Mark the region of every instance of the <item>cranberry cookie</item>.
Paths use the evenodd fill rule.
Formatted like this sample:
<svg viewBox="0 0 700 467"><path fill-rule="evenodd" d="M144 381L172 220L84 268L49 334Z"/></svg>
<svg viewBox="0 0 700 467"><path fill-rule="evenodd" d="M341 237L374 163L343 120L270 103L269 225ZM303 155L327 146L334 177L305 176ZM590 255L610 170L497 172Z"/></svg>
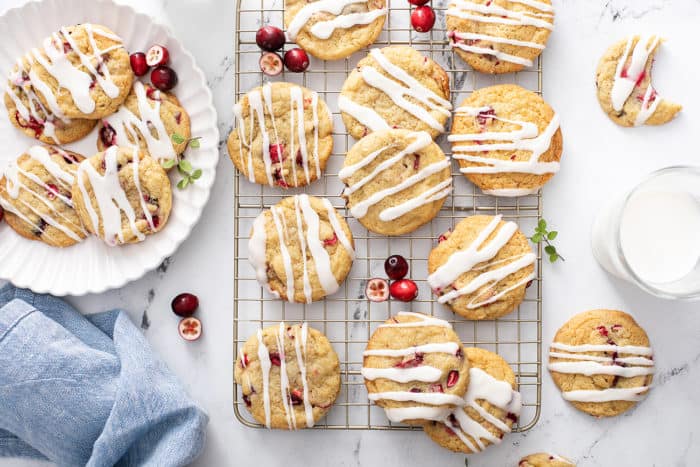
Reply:
<svg viewBox="0 0 700 467"><path fill-rule="evenodd" d="M519 462L518 467L576 467L576 464L558 455L549 453L536 453L523 457Z"/></svg>
<svg viewBox="0 0 700 467"><path fill-rule="evenodd" d="M269 428L290 430L311 427L328 412L338 396L341 384L339 359L327 338L320 332L306 324L288 325L281 323L257 331L238 352L234 376L236 382L241 388L243 400L248 410L258 422Z"/></svg>
<svg viewBox="0 0 700 467"><path fill-rule="evenodd" d="M368 230L385 235L400 235L411 232L428 222L438 214L446 198L452 192L452 180L449 160L427 132L413 132L406 130L385 130L373 133L363 138L352 147L346 156L343 169L339 173L339 177L347 186L342 195L346 200L350 213L360 221Z"/></svg>
<svg viewBox="0 0 700 467"><path fill-rule="evenodd" d="M370 400L383 407L389 420L394 422L420 426L431 420L442 420L456 407L463 403L462 399L469 383L469 361L464 356L459 338L447 321L418 313L400 312L378 327L371 337L364 353L362 372Z"/></svg>
<svg viewBox="0 0 700 467"><path fill-rule="evenodd" d="M569 320L556 334L550 348L548 368L555 383L560 389L565 400L569 401L578 409L598 417L616 416L632 408L646 396L652 381L654 370L653 354L647 334L628 313L612 310L593 310L578 314Z"/></svg>
<svg viewBox="0 0 700 467"><path fill-rule="evenodd" d="M88 234L74 208L71 189L79 163L84 159L81 155L49 146L33 146L8 165L0 182L0 205L5 212L5 219L8 225L20 235L31 240L39 240L51 246L66 247L81 242Z"/></svg>

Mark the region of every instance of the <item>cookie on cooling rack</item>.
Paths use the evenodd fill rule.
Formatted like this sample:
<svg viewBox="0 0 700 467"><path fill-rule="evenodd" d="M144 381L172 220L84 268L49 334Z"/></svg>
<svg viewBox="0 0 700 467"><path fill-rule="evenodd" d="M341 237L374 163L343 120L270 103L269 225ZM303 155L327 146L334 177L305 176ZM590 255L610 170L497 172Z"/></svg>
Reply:
<svg viewBox="0 0 700 467"><path fill-rule="evenodd" d="M96 124L96 120L82 119L71 119L65 116L55 102L49 101L48 106L44 105L37 95L30 72L32 56L29 54L19 59L17 63L10 73L4 99L9 118L12 124L28 136L49 144L67 144L78 140L90 133ZM39 87L44 83L38 82Z"/></svg>
<svg viewBox="0 0 700 467"><path fill-rule="evenodd" d="M339 177L346 185L343 195L351 214L369 230L383 235L400 235L411 232L429 221L436 216L452 189L452 180L449 160L427 132L412 132L408 130L385 130L372 133L358 141L346 155L343 169L339 173Z"/></svg>
<svg viewBox="0 0 700 467"><path fill-rule="evenodd" d="M438 296L438 302L448 305L454 312L468 319L476 320L495 319L511 312L523 301L528 286L535 277L535 265L536 258L526 236L520 231L516 223L503 221L501 216L475 215L461 220L452 231L441 236L442 241L431 251L428 260L428 282L432 289Z"/></svg>
<svg viewBox="0 0 700 467"><path fill-rule="evenodd" d="M541 452L539 453L531 454L524 457L519 461L518 467L577 467L574 463L565 458L555 454Z"/></svg>
<svg viewBox="0 0 700 467"><path fill-rule="evenodd" d="M498 85L477 90L464 100L456 112L453 120L451 134L448 139L452 144L453 158L458 161L462 173L486 194L511 197L536 193L559 170L563 144L558 115L540 96L517 85Z"/></svg>
<svg viewBox="0 0 700 467"><path fill-rule="evenodd" d="M358 140L370 132L396 128L428 132L434 138L446 131L444 126L451 115L450 86L448 75L437 63L409 46L392 46L379 49L372 49L368 55L360 61L344 83L338 101L344 123L349 134Z"/></svg>
<svg viewBox="0 0 700 467"><path fill-rule="evenodd" d="M319 300L336 292L350 271L355 256L352 233L345 221L326 198L318 198L304 194L286 198L262 213L255 219L249 241L249 260L255 271L258 282L272 294L289 302L308 303Z"/></svg>
<svg viewBox="0 0 700 467"><path fill-rule="evenodd" d="M516 381L514 372L505 360L495 353L479 348L465 348L465 352L470 364L468 389L464 399L464 405L455 409L443 421L434 421L424 426L424 431L430 438L441 446L456 452L462 452L468 454L481 452L490 445L500 443L504 435L510 432L519 417L522 405L520 393L516 391Z"/></svg>
<svg viewBox="0 0 700 467"><path fill-rule="evenodd" d="M248 340L238 353L234 376L236 382L241 388L243 400L248 410L258 422L269 428L292 430L311 427L328 412L338 396L341 384L339 359L329 341L322 333L306 324L289 325L282 323L260 330Z"/></svg>
<svg viewBox="0 0 700 467"><path fill-rule="evenodd" d="M81 242L88 234L74 208L71 189L79 163L83 160L83 156L54 147L37 145L30 148L7 167L0 181L0 206L4 209L6 223L20 235L31 240L38 240L55 247L66 247Z"/></svg>
<svg viewBox="0 0 700 467"><path fill-rule="evenodd" d="M525 1L519 0L451 0L446 15L446 23L450 44L455 52L459 56L477 71L491 74L516 72L533 65L533 61L540 55L546 44L553 27L554 19L554 11L550 0Z"/></svg>
<svg viewBox="0 0 700 467"><path fill-rule="evenodd" d="M633 35L612 45L601 58L596 73L597 96L602 109L612 121L619 125L627 127L645 125L658 125L666 123L673 119L682 108L681 106L661 98L652 85L651 71L655 53L663 40L656 35L646 36Z"/></svg>
<svg viewBox="0 0 700 467"><path fill-rule="evenodd" d="M136 243L145 240L147 236L158 232L164 228L168 220L172 205L172 191L170 181L164 169L153 159L136 148L123 148L113 146L80 163L72 189L72 195L76 209L85 227L111 246L128 243Z"/></svg>
<svg viewBox="0 0 700 467"><path fill-rule="evenodd" d="M369 399L384 409L389 421L421 426L431 420L443 420L453 408L461 404L469 382L469 363L463 353L460 339L447 321L418 313L400 312L378 327L371 336L364 354L362 373L369 395Z"/></svg>
<svg viewBox="0 0 700 467"><path fill-rule="evenodd" d="M277 82L254 89L248 93L235 105L236 127L228 137L227 145L230 158L238 170L251 182L284 188L304 186L320 178L333 147L333 129L332 116L325 102L313 91L291 83Z"/></svg>
<svg viewBox="0 0 700 467"><path fill-rule="evenodd" d="M44 106L50 108L57 106L66 117L76 118L99 119L115 112L130 92L134 76L131 68L129 56L120 37L104 26L86 23L62 28L43 41L41 49L32 49L33 61L31 67L32 74L36 76L35 89ZM38 81L42 82L46 86L37 86Z"/></svg>
<svg viewBox="0 0 700 467"><path fill-rule="evenodd" d="M309 53L323 60L338 60L349 56L355 52L374 43L383 27L387 13L386 0L341 0L331 1L286 0L284 6L284 20L289 40L293 41Z"/></svg>
<svg viewBox="0 0 700 467"><path fill-rule="evenodd" d="M135 81L131 92L123 104L116 113L105 118L100 121L97 146L100 151L104 151L108 147L116 145L122 147L137 147L159 163L176 159L178 155L185 151L191 134L189 115L181 105L175 96L169 93L162 92L148 84L144 85L139 81ZM179 143L174 141L172 137L175 133L183 138Z"/></svg>
<svg viewBox="0 0 700 467"><path fill-rule="evenodd" d="M647 334L630 315L621 311L600 309L584 312L573 317L558 330L550 347L548 368L555 383L562 392L564 399L572 403L577 409L598 417L616 416L632 408L646 396L652 381L654 370L653 354Z"/></svg>

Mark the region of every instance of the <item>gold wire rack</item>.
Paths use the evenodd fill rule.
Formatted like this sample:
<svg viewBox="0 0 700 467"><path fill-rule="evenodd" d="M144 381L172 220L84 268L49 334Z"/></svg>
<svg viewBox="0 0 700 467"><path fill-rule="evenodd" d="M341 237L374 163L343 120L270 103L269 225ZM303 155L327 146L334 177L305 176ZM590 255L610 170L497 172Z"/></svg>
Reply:
<svg viewBox="0 0 700 467"><path fill-rule="evenodd" d="M355 140L346 133L337 105L337 97L347 76L367 51L361 51L346 59L326 62L312 58L309 70L302 74L284 73L273 80L299 84L318 92L333 112L334 148L323 177L306 188L286 190L252 184L239 174L234 177L235 204L234 323L234 366L238 350L258 328L285 322L307 322L321 331L329 338L341 361L342 389L334 407L315 428L357 430L410 430L416 428L390 423L381 409L369 403L361 374L362 353L371 334L379 324L398 311L409 309L441 317L451 322L466 346L478 346L498 353L509 362L515 372L523 401L523 410L516 431L527 431L538 422L541 406L541 351L542 325L541 246L537 246L537 277L527 291L526 298L517 310L501 319L489 321L466 321L436 302L427 283L427 257L438 237L464 217L475 214L501 215L518 223L524 232L531 232L542 215L542 194L512 199L484 195L454 169L454 189L437 217L430 223L409 235L389 238L369 232L346 212L344 200L339 196L344 187L337 176L346 153ZM262 291L248 262L248 240L253 221L262 210L275 204L285 197L302 192L327 197L346 219L353 233L357 256L351 272L338 292L322 301L306 305L285 303ZM382 34L372 47L400 44L409 45L436 60L450 75L452 103L457 105L475 89L499 83L515 83L542 94L542 61L538 60L535 67L515 74L495 76L476 73L454 54L446 39L445 22L446 0L432 0L437 18L435 27L430 33L418 34L410 26L410 3L406 0L388 0L389 13ZM235 65L235 97L238 101L246 92L268 80L259 70L260 51L255 42L255 31L264 24L283 25L283 0L235 0L236 4ZM364 296L365 282L374 276L384 277L383 262L391 254L401 254L409 260L409 275L419 286L419 298L410 304L395 302L371 303ZM248 427L261 428L244 407L238 386L233 384L233 407L237 419ZM444 135L437 141L449 157L451 151Z"/></svg>

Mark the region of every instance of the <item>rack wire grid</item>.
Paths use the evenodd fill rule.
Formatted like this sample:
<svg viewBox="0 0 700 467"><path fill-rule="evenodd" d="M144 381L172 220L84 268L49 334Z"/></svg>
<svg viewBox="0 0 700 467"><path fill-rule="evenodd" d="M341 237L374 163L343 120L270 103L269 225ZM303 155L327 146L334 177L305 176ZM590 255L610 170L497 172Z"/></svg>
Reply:
<svg viewBox="0 0 700 467"><path fill-rule="evenodd" d="M337 177L347 151L355 141L346 133L337 104L337 97L346 78L367 51L363 50L344 60L324 61L312 58L309 70L303 74L284 73L273 80L293 82L318 92L333 112L334 148L322 178L303 189L285 190L252 184L242 175L235 176L234 353L234 366L239 349L258 328L284 322L305 322L321 331L328 337L339 357L342 385L339 397L328 415L315 426L320 429L409 430L417 428L389 423L382 409L369 403L361 373L362 355L369 337L379 324L398 311L409 310L437 316L450 321L466 346L476 346L499 353L513 368L523 400L523 410L515 431L527 431L538 422L541 406L541 350L542 326L541 246L537 246L537 276L527 291L525 300L513 313L493 321L468 321L454 314L446 307L436 302L427 283L427 256L440 235L466 216L477 214L501 215L518 223L522 231L531 232L542 215L542 194L510 199L484 195L453 167L454 189L436 219L409 235L389 238L371 233L349 215L340 194L345 186ZM322 301L306 305L285 303L262 291L248 262L248 240L253 221L261 212L288 196L302 192L328 198L339 212L344 215L353 233L357 256L350 273L338 292ZM458 104L475 89L499 83L515 83L542 94L542 59L532 68L515 74L491 76L475 72L452 52L446 37L445 14L448 0L432 0L438 21L430 33L418 34L410 26L410 3L406 0L388 0L389 11L382 34L371 48L398 44L409 45L435 59L450 75L452 104ZM260 71L258 61L261 53L255 42L255 33L260 26L267 24L283 25L283 0L235 0L236 4L235 67L235 97L237 101L248 91L268 80ZM365 281L373 277L384 277L383 262L391 254L401 254L409 260L409 275L419 286L419 298L410 304L392 301L373 303L364 298ZM248 427L261 427L244 407L238 386L234 384L233 405L236 418ZM449 157L450 149L444 134L437 141Z"/></svg>

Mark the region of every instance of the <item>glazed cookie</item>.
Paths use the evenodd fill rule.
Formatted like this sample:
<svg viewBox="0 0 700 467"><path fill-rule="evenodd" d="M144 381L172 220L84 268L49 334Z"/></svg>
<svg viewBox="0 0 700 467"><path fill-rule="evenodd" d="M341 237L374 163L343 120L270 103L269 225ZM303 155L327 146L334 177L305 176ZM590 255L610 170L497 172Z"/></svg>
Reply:
<svg viewBox="0 0 700 467"><path fill-rule="evenodd" d="M185 151L191 134L189 116L174 95L160 91L149 85L144 85L139 81L135 81L131 92L124 103L116 113L101 120L99 127L99 136L97 142L98 150L103 151L109 146L132 147L137 147L159 163L176 160L177 156ZM173 135L179 135L183 140L178 143L173 141Z"/></svg>
<svg viewBox="0 0 700 467"><path fill-rule="evenodd" d="M145 240L147 235L153 234L165 228L170 212L172 203L171 184L166 172L158 163L135 148L123 148L113 146L82 162L78 169L76 179L72 188L72 195L79 215L87 229L101 238L110 246L128 243L136 243Z"/></svg>
<svg viewBox="0 0 700 467"><path fill-rule="evenodd" d="M449 140L452 144L453 158L458 160L461 172L485 193L497 196L522 196L536 193L559 169L563 143L558 114L538 95L517 85L497 85L474 91L456 111Z"/></svg>
<svg viewBox="0 0 700 467"><path fill-rule="evenodd" d="M491 74L516 72L533 65L533 60L540 55L546 44L553 27L554 11L550 0L451 0L446 15L446 22L450 44L459 56L477 71Z"/></svg>
<svg viewBox="0 0 700 467"><path fill-rule="evenodd" d="M338 396L341 384L339 359L327 338L320 332L306 324L287 325L283 323L257 331L238 352L234 376L236 383L241 386L243 400L248 410L258 422L269 428L290 430L311 427L328 412Z"/></svg>
<svg viewBox="0 0 700 467"><path fill-rule="evenodd" d="M655 53L662 41L658 36L640 36L634 35L611 46L601 58L596 73L597 96L601 107L611 120L619 125L627 127L645 125L658 125L666 123L673 119L682 107L661 98L652 85L651 71Z"/></svg>
<svg viewBox="0 0 700 467"><path fill-rule="evenodd" d="M364 137L352 147L346 156L343 169L339 173L339 177L347 186L342 195L346 200L350 213L369 230L383 235L399 235L411 232L435 217L452 189L452 180L449 160L427 132L412 132L408 130L383 130Z"/></svg>
<svg viewBox="0 0 700 467"><path fill-rule="evenodd" d="M325 102L320 99L317 93L291 83L276 82L254 89L244 96L234 107L237 126L229 136L227 144L230 157L237 169L252 182L285 188L304 186L320 178L333 147L333 126L331 113Z"/></svg>
<svg viewBox="0 0 700 467"><path fill-rule="evenodd" d="M68 27L64 27L44 40L41 49L32 49L31 54L33 59L31 74L46 85L35 89L44 106L50 108L57 106L66 117L73 118L99 119L115 112L126 98L132 88L133 76L128 53L122 44L122 39L104 26L86 23Z"/></svg>
<svg viewBox="0 0 700 467"><path fill-rule="evenodd" d="M80 155L49 146L33 146L8 165L0 182L0 206L6 211L5 218L7 224L20 235L31 240L39 240L51 246L66 247L80 242L88 235L75 211L71 193L71 189L78 165L84 158Z"/></svg>
<svg viewBox="0 0 700 467"><path fill-rule="evenodd" d="M380 49L372 49L367 57L361 60L344 83L338 101L344 123L349 134L358 140L371 132L396 128L429 132L433 138L445 132L445 124L451 115L450 90L449 78L446 72L435 62L409 46L392 46Z"/></svg>
<svg viewBox="0 0 700 467"><path fill-rule="evenodd" d="M576 467L576 464L558 455L549 453L536 453L523 457L519 462L518 467Z"/></svg>
<svg viewBox="0 0 700 467"><path fill-rule="evenodd" d="M364 353L362 373L368 393L369 399L384 409L388 419L393 422L422 426L430 420L442 420L456 407L463 403L462 399L469 383L469 362L464 356L459 338L447 321L418 313L400 312L377 328L371 337Z"/></svg>
<svg viewBox="0 0 700 467"><path fill-rule="evenodd" d="M550 347L548 368L555 383L560 389L565 400L569 401L578 409L598 417L616 416L630 409L648 393L654 372L653 353L646 333L630 315L621 311L609 310L593 310L577 314L558 330Z"/></svg>
<svg viewBox="0 0 700 467"><path fill-rule="evenodd" d="M31 74L31 54L20 59L9 75L4 101L11 123L28 136L49 144L67 144L78 140L86 136L94 127L97 121L85 119L70 119L64 115L56 103L50 101L48 107L44 105L37 95L35 88L45 88L46 84L39 81L35 74Z"/></svg>
<svg viewBox="0 0 700 467"><path fill-rule="evenodd" d="M255 219L249 242L249 259L255 271L258 282L273 295L293 303L311 303L336 292L350 270L355 256L352 234L347 224L326 198L317 198L303 194L284 199L276 205L264 211Z"/></svg>
<svg viewBox="0 0 700 467"><path fill-rule="evenodd" d="M520 393L515 390L516 386L515 374L506 361L496 354L479 348L466 348L465 352L471 366L469 373L469 387L464 399L463 407L457 408L442 421L434 421L424 426L425 432L433 441L450 450L469 454L481 452L491 444L499 444L505 434L510 433L513 425L517 422L522 406Z"/></svg>
<svg viewBox="0 0 700 467"><path fill-rule="evenodd" d="M361 49L374 43L381 31L387 14L386 0L319 0L310 2L306 0L285 0L284 20L289 40L296 42L299 46L311 54L323 60L335 60L344 58Z"/></svg>
<svg viewBox="0 0 700 467"><path fill-rule="evenodd" d="M526 237L514 222L504 222L501 215L495 216L478 215L465 218L456 225L454 231L448 232L441 237L442 241L431 251L428 260L428 282L432 289L438 296L438 302L448 305L456 313L468 319L476 320L493 319L503 316L513 311L524 299L527 286L535 279L535 266L536 256L533 252Z"/></svg>

